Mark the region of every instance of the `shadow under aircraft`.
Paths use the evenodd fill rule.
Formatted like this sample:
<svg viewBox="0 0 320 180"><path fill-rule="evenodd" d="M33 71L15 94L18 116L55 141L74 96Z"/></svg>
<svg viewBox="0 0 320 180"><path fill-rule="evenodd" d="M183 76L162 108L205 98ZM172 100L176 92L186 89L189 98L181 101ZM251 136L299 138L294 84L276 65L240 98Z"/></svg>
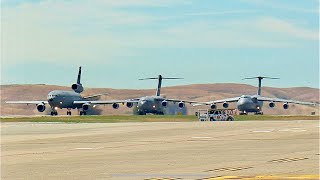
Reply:
<svg viewBox="0 0 320 180"><path fill-rule="evenodd" d="M113 109L117 109L119 108L119 104L125 104L129 108L133 108L133 114L138 115L154 114L157 115L186 115L187 113L187 109L185 105L187 103L191 104L195 103L199 103L199 102L184 100L176 99L172 99L161 96L161 94L162 80L167 79L165 80L182 79L180 78L168 78L162 77L162 75L157 76L159 77L154 78L138 79L141 80L158 80L158 86L156 90L156 94L153 96L147 96L143 97L124 100L115 100L116 102L112 104ZM83 104L90 104L91 106L98 105L108 104L111 102L109 101L76 101L73 103L78 104L76 103Z"/></svg>
<svg viewBox="0 0 320 180"><path fill-rule="evenodd" d="M253 113L262 115L263 113L262 109L263 103L264 102L269 102L269 106L270 108L274 108L275 107L275 103L281 102L283 103L283 107L284 109L288 109L290 103L294 104L309 105L315 106L317 104L315 103L309 102L305 102L293 100L281 99L277 98L265 97L261 96L261 83L262 79L280 79L278 78L265 77L257 76L259 77L243 78L246 79L258 79L259 84L258 85L258 90L257 95L244 95L237 97L230 98L212 101L207 102L193 105L195 106L204 105L210 105L212 110L217 108L217 104L221 104L222 103L223 108L227 108L229 107L229 103L235 103L237 104L237 108L240 112L240 115L246 115L249 113Z"/></svg>

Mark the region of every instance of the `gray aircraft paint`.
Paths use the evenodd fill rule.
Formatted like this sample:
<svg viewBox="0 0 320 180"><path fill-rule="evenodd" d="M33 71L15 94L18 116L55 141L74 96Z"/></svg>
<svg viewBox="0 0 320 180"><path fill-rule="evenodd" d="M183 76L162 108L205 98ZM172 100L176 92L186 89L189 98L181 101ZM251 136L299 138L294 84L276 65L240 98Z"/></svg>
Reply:
<svg viewBox="0 0 320 180"><path fill-rule="evenodd" d="M55 90L48 93L47 97L47 101L8 101L5 103L14 104L35 104L38 110L38 111L43 112L46 108L46 103L47 105L48 103L51 108L51 116L55 112L57 116L57 109L61 109L65 108L69 110L74 109L81 109L80 113L82 113L86 114L82 108L83 104L75 104L74 101L83 101L103 95L104 94L95 95L87 97L83 97L79 94L83 91L83 87L81 83L81 67L79 67L79 70L77 79L77 83L72 85L71 87L74 91ZM86 110L90 112L91 109ZM70 113L71 115L71 111L69 111ZM91 108L91 106L88 107Z"/></svg>
<svg viewBox="0 0 320 180"><path fill-rule="evenodd" d="M187 109L185 106L181 108L179 107L177 102L168 102L167 106L162 106L162 102L166 100L167 98L162 97L161 94L162 80L165 79L182 79L180 78L165 78L161 76L163 75L159 75L157 78L153 78L139 79L140 80L158 80L158 84L155 96L149 96L141 97L136 105L133 110L133 114L138 115L152 114L165 115L179 115L177 114L183 115L187 115Z"/></svg>
<svg viewBox="0 0 320 180"><path fill-rule="evenodd" d="M263 77L259 76L260 77L244 78L247 79L258 79L259 82L258 87L257 95L243 95L239 97L228 98L226 99L218 100L207 102L204 104L211 105L212 110L216 108L216 104L221 103L223 103L223 108L228 108L230 102L231 103L236 102L238 110L245 114L251 112L259 114L263 114L262 110L263 102L265 101L269 102L269 107L273 107L275 106L275 102L280 102L284 103L283 106L284 109L288 109L290 103L306 105L311 105L315 106L316 104L317 103L307 102L303 102L299 101L274 98L265 97L261 96L261 91L262 87L261 83L262 79L280 79L278 78Z"/></svg>

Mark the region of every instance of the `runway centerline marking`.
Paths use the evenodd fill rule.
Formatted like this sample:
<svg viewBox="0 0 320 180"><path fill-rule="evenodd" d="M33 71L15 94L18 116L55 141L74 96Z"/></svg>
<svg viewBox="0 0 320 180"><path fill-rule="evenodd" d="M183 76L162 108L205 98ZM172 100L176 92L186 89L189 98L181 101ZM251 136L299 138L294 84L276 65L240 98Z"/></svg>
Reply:
<svg viewBox="0 0 320 180"><path fill-rule="evenodd" d="M212 137L190 137L193 139L212 139Z"/></svg>

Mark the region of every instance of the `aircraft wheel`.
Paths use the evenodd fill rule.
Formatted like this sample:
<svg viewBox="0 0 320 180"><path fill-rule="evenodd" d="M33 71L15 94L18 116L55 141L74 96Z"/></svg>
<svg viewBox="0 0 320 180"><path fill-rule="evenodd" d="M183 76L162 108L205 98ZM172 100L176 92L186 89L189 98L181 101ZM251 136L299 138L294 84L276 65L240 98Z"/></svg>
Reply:
<svg viewBox="0 0 320 180"><path fill-rule="evenodd" d="M68 110L67 115L71 116L71 111L69 111Z"/></svg>
<svg viewBox="0 0 320 180"><path fill-rule="evenodd" d="M80 111L79 115L82 116L83 115L83 111Z"/></svg>
<svg viewBox="0 0 320 180"><path fill-rule="evenodd" d="M54 116L54 112L51 112L51 116Z"/></svg>
<svg viewBox="0 0 320 180"><path fill-rule="evenodd" d="M83 115L87 115L87 114L84 110Z"/></svg>

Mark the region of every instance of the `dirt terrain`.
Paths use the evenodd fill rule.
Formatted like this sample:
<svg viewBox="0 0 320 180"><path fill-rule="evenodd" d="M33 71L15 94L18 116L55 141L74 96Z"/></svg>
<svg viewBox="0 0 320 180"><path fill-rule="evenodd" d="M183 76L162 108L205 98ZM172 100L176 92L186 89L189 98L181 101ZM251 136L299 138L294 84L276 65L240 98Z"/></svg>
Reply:
<svg viewBox="0 0 320 180"><path fill-rule="evenodd" d="M162 89L163 95L169 98L179 98L187 100L204 101L214 100L233 97L245 94L256 94L257 87L243 84L233 84L199 84L180 86L166 87ZM70 87L50 85L2 85L0 97L1 101L1 115L31 115L44 114L37 111L34 105L9 105L4 103L5 101L12 100L45 100L48 93L53 90L70 90ZM274 97L304 101L319 102L319 89L305 87L281 88L263 87L263 96ZM109 93L109 95L102 97L101 100L123 99L140 97L148 95L152 95L155 93L155 89L145 89L141 90L123 89L99 88L88 88L82 93L83 96L102 93ZM270 109L266 103L263 109L265 114L296 115L302 115L300 114L309 115L312 111L319 115L319 108L297 105L291 105L289 109L285 111L282 107L282 104L276 104L276 108ZM115 110L110 106L100 106L97 110L98 113L107 115L108 114L131 114L132 110L120 105L120 109ZM205 107L196 107L188 106L188 113L193 114L197 108L207 108ZM65 110L59 110L59 114L66 114ZM230 104L231 109L235 107L235 104ZM73 114L77 113L77 110L73 110Z"/></svg>

